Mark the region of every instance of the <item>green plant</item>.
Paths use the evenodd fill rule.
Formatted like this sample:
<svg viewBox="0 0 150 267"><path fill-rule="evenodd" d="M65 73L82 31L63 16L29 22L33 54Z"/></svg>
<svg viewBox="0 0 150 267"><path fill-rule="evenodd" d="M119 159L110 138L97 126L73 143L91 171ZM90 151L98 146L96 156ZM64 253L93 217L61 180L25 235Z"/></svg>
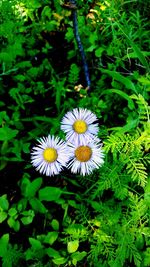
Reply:
<svg viewBox="0 0 150 267"><path fill-rule="evenodd" d="M96 1L92 0L84 1L77 1L77 7L79 32L87 58L91 80L91 91L86 92L80 54L74 36L71 10L65 9L59 0L54 1L24 0L4 0L0 2L1 18L1 24L0 83L0 149L1 153L0 160L1 183L0 190L0 224L1 228L0 243L0 264L4 267L26 266L33 267L64 266L89 267L146 267L150 266L150 229L150 220L149 214L150 206L150 114L149 99L150 83L148 58L150 54L149 49L149 40L148 1L126 1L120 0ZM65 169L62 174L54 177L38 177L30 162L30 152L37 138L51 134L63 137L60 127L60 121L65 112L76 107L81 107L89 109L97 115L100 127L99 136L103 143L103 149L105 153L105 163L100 169L88 176L73 175Z"/></svg>

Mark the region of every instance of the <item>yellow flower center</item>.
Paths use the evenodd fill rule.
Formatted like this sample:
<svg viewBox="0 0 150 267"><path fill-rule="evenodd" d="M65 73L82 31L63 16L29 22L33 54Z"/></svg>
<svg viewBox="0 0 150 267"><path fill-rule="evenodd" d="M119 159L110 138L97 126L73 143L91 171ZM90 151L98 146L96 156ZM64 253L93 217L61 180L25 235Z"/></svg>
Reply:
<svg viewBox="0 0 150 267"><path fill-rule="evenodd" d="M87 129L87 125L85 121L81 120L76 120L78 121L75 121L73 125L73 129L79 134L85 133Z"/></svg>
<svg viewBox="0 0 150 267"><path fill-rule="evenodd" d="M54 162L57 158L58 156L56 149L52 148L46 148L43 153L44 160L50 163Z"/></svg>
<svg viewBox="0 0 150 267"><path fill-rule="evenodd" d="M78 161L82 162L86 162L90 159L92 155L92 151L90 147L86 146L82 146L78 147L75 151L75 155Z"/></svg>

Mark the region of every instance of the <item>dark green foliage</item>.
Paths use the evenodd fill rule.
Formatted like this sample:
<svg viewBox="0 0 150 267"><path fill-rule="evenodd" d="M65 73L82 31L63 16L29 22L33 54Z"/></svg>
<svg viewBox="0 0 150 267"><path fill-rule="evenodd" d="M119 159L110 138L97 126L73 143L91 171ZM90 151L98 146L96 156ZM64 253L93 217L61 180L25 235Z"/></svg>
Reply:
<svg viewBox="0 0 150 267"><path fill-rule="evenodd" d="M2 0L0 4L0 42L1 46L0 57L0 168L1 175L0 198L0 266L5 267L27 266L45 267L54 266L117 267L150 267L150 131L150 110L149 101L150 83L148 58L150 54L149 49L149 40L148 1L128 1L120 0L96 1L92 0L84 1L77 1L78 22L80 35L85 51L91 78L91 91L87 93L80 54L74 35L71 11L63 7L63 2L59 1L20 0ZM64 170L62 174L54 177L40 177L30 164L30 151L39 137L55 134L63 138L63 134L60 130L60 121L64 114L75 107L83 107L92 111L97 115L100 128L99 135L103 143L103 148L105 155L105 164L90 176L71 175L70 171Z"/></svg>

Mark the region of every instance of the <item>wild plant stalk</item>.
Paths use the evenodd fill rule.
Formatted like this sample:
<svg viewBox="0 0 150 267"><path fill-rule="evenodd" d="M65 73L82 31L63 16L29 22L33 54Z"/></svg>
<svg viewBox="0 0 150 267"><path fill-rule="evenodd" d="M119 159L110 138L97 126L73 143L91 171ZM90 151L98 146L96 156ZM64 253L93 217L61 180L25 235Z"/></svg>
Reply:
<svg viewBox="0 0 150 267"><path fill-rule="evenodd" d="M69 0L69 5L65 6L68 8L72 10L73 24L74 33L79 50L81 55L83 66L85 78L87 87L86 88L88 92L90 89L91 83L89 73L88 65L86 59L85 53L84 50L79 33L78 26L77 11L77 7L76 0Z"/></svg>

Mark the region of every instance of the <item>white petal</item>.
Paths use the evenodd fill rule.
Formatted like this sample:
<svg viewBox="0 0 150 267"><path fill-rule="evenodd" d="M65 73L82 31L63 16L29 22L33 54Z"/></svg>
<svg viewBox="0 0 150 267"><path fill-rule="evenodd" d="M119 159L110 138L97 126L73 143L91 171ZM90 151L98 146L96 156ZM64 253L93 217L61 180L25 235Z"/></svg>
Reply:
<svg viewBox="0 0 150 267"><path fill-rule="evenodd" d="M71 159L68 165L68 166L71 170L71 172L76 173L80 172L80 174L84 176L87 175L91 174L94 169L98 169L104 162L104 155L102 151L100 140L97 137L97 141L99 142L93 142L91 141L90 143L84 139L83 140L78 142L78 144L76 143L77 144L68 145L68 150L70 151L70 155ZM81 162L78 160L77 159L75 155L75 150L82 145L90 147L92 151L92 155L90 159L89 160L85 162Z"/></svg>
<svg viewBox="0 0 150 267"><path fill-rule="evenodd" d="M59 174L62 169L63 166L66 166L67 162L69 161L70 157L66 143L58 137L50 136L50 135L46 138L44 137L38 140L38 145L32 149L31 154L31 161L32 165L36 168L36 170L45 175L50 176L57 174ZM43 153L46 148L52 148L56 149L58 157L57 157L56 161L52 162L46 162L43 156Z"/></svg>

